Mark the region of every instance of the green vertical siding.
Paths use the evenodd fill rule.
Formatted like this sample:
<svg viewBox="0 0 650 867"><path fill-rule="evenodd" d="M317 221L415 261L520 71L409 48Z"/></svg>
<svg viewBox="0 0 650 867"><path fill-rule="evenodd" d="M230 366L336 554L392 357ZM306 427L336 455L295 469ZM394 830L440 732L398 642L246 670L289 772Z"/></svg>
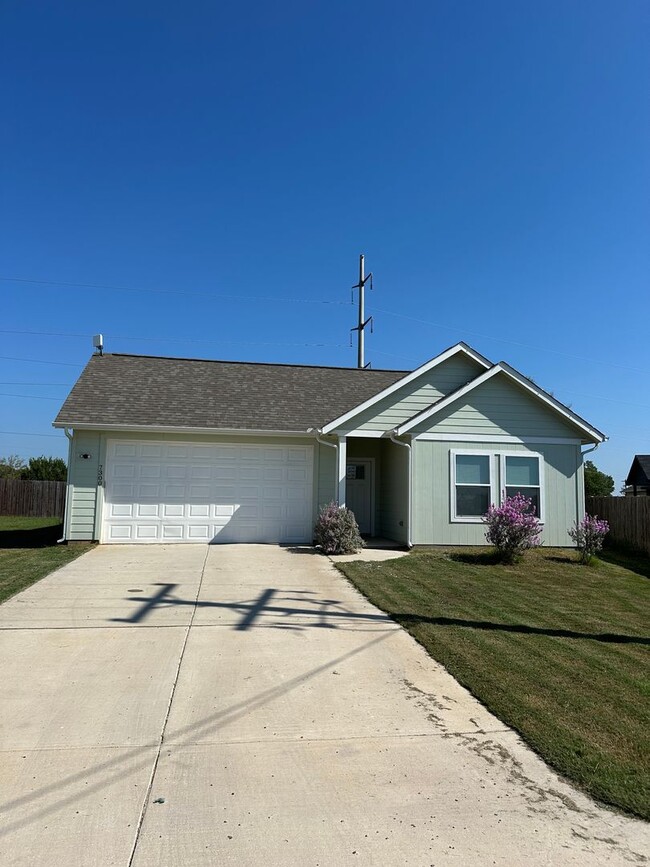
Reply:
<svg viewBox="0 0 650 867"><path fill-rule="evenodd" d="M485 527L479 523L459 523L451 521L451 504L450 451L462 449L479 452L484 451L499 454L530 451L541 454L544 459L545 503L545 521L542 539L544 544L551 546L573 546L567 531L584 509L580 491L582 480L582 459L579 445L534 443L518 444L428 441L416 440L413 444L413 461L414 495L412 540L414 544L467 545L485 545ZM497 491L503 487L502 480L497 478Z"/></svg>
<svg viewBox="0 0 650 867"><path fill-rule="evenodd" d="M465 384L485 370L483 366L463 354L459 353L396 391L367 410L357 415L349 421L347 430L390 430L425 409L445 395Z"/></svg>
<svg viewBox="0 0 650 867"><path fill-rule="evenodd" d="M70 465L68 494L70 498L67 536L70 541L91 540L98 538L95 531L97 510L98 472L100 461L100 434L95 432L79 432L75 431L72 444ZM80 454L91 454L89 459L80 458Z"/></svg>
<svg viewBox="0 0 650 867"><path fill-rule="evenodd" d="M501 373L493 377L413 429L411 433L415 436L430 430L440 433L483 435L502 435L552 437L578 437L581 433L560 415Z"/></svg>
<svg viewBox="0 0 650 867"><path fill-rule="evenodd" d="M408 518L409 494L408 490L409 456L407 449L397 445L389 440L381 439L380 446L382 459L381 464L382 469L379 481L380 519L379 526L381 535L404 544L408 544Z"/></svg>

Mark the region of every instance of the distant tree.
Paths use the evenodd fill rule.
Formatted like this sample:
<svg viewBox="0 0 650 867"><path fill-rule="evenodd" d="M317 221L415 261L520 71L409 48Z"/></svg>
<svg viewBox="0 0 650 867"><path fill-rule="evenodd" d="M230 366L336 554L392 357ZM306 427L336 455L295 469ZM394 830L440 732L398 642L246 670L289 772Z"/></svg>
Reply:
<svg viewBox="0 0 650 867"><path fill-rule="evenodd" d="M60 458L42 456L29 459L28 466L22 469L20 473L20 478L27 480L60 481L66 481L67 475L67 469L65 461Z"/></svg>
<svg viewBox="0 0 650 867"><path fill-rule="evenodd" d="M20 478L21 472L25 467L25 461L17 455L10 455L6 457L0 457L0 479L13 479Z"/></svg>
<svg viewBox="0 0 650 867"><path fill-rule="evenodd" d="M586 460L584 468L585 496L609 496L613 493L615 485L613 477L598 470L592 461Z"/></svg>

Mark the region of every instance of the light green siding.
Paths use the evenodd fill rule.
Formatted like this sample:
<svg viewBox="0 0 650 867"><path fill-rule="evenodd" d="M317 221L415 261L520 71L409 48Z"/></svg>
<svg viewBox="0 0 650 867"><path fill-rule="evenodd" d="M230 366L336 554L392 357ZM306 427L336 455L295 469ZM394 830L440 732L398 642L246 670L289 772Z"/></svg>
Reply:
<svg viewBox="0 0 650 867"><path fill-rule="evenodd" d="M397 445L389 440L380 440L381 456L381 474L379 479L380 535L404 544L408 544L408 508L409 504L408 481L408 469L409 455L407 449Z"/></svg>
<svg viewBox="0 0 650 867"><path fill-rule="evenodd" d="M482 435L500 435L552 437L579 437L580 432L553 410L502 374L497 374L416 427L410 432L415 436L423 432Z"/></svg>
<svg viewBox="0 0 650 867"><path fill-rule="evenodd" d="M459 353L396 391L373 406L350 419L346 426L346 430L390 430L422 411L445 395L467 383L486 369L482 365L466 356Z"/></svg>
<svg viewBox="0 0 650 867"><path fill-rule="evenodd" d="M69 498L67 538L72 541L89 540L96 539L95 528L97 511L98 471L100 463L100 434L95 432L75 432L72 444L68 482L68 494ZM90 458L82 458L81 454L89 454Z"/></svg>
<svg viewBox="0 0 650 867"><path fill-rule="evenodd" d="M529 451L541 454L544 460L545 520L542 538L544 544L552 546L573 546L567 531L584 512L584 502L581 488L583 481L580 445L562 444L529 443L525 445L513 443L504 444L490 443L429 441L418 440L413 442L413 467L414 491L412 544L461 545L485 545L485 527L480 523L455 523L451 519L450 451L455 450L485 451L495 454ZM503 488L503 480L497 478L497 491Z"/></svg>

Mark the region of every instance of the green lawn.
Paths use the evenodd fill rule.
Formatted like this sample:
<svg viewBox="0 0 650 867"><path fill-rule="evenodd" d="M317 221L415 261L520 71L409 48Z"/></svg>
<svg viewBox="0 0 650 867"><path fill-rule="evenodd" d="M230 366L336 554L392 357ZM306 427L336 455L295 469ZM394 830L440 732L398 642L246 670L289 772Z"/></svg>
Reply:
<svg viewBox="0 0 650 867"><path fill-rule="evenodd" d="M649 667L650 585L647 559L606 552L593 568L576 564L574 555L561 550L541 549L529 553L518 566L499 566L485 549L449 550L418 551L385 563L348 562L337 566L365 596L393 617L500 719L517 730L546 761L593 796L645 818L650 818L650 710Z"/></svg>
<svg viewBox="0 0 650 867"><path fill-rule="evenodd" d="M57 540L62 536L62 526L60 520L55 518L0 517L0 603L37 581L49 573L71 561L88 549L89 545L56 545Z"/></svg>

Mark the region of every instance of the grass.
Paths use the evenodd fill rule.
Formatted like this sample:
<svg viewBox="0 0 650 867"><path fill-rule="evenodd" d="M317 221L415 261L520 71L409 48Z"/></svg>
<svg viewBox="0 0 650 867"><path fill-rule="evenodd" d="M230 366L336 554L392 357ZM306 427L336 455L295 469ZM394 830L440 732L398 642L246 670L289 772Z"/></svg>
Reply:
<svg viewBox="0 0 650 867"><path fill-rule="evenodd" d="M57 545L57 540L62 536L62 525L59 519L54 518L0 517L0 603L39 580L54 570L73 560L85 551L90 545Z"/></svg>
<svg viewBox="0 0 650 867"><path fill-rule="evenodd" d="M650 820L650 800L649 621L650 585L647 559L608 551L591 567L580 566L567 551L546 549L529 552L519 565L500 566L486 549L450 550L417 551L399 559L378 563L350 562L337 566L367 598L394 618L418 640L428 652L506 724L514 728L554 768L597 799Z"/></svg>

